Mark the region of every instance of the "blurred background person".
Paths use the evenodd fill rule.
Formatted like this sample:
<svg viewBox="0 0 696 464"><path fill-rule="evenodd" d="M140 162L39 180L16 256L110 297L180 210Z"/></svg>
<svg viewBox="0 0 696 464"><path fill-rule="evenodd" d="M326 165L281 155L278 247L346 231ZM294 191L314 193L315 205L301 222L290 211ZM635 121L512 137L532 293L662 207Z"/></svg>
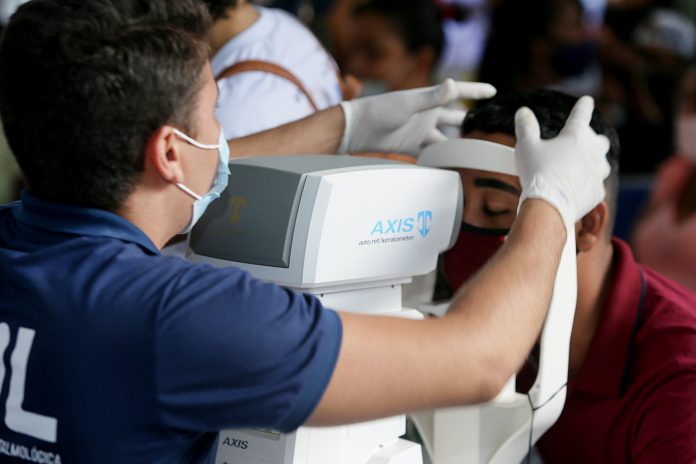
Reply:
<svg viewBox="0 0 696 464"><path fill-rule="evenodd" d="M211 65L218 84L219 92L217 116L228 139L259 132L305 117L314 112L338 104L342 99L343 95L336 63L312 33L295 17L280 9L272 9L254 5L247 0L203 0L215 21L208 35L212 50Z"/></svg>
<svg viewBox="0 0 696 464"><path fill-rule="evenodd" d="M676 117L675 131L676 154L662 165L655 180L654 187L646 211L637 224L633 238L633 246L639 260L696 290L696 65L692 65L683 82L681 104Z"/></svg>
<svg viewBox="0 0 696 464"><path fill-rule="evenodd" d="M433 0L373 0L361 3L353 10L351 42L346 58L346 71L361 80L363 84L363 96L383 93L387 91L400 90L428 86L433 83L437 64L444 48L444 35L440 10Z"/></svg>
<svg viewBox="0 0 696 464"><path fill-rule="evenodd" d="M576 96L585 95L597 95L601 87L601 73L599 65L599 39L586 24L584 7L579 0L538 0L534 1L498 0L494 4L491 22L491 31L482 61L478 79L495 85L500 93L526 90L542 87L549 87Z"/></svg>
<svg viewBox="0 0 696 464"><path fill-rule="evenodd" d="M621 2L607 11L607 25L602 40L603 90L598 106L617 129L621 140L623 156L621 161L622 173L631 174L653 174L658 165L674 152L673 140L675 107L680 82L684 77L689 62L696 52L696 28L690 18L674 10L662 7L663 2L644 2L637 5L624 6Z"/></svg>
<svg viewBox="0 0 696 464"><path fill-rule="evenodd" d="M445 39L445 46L440 60L438 76L475 80L483 56L490 27L491 2L487 0L435 0L441 9Z"/></svg>

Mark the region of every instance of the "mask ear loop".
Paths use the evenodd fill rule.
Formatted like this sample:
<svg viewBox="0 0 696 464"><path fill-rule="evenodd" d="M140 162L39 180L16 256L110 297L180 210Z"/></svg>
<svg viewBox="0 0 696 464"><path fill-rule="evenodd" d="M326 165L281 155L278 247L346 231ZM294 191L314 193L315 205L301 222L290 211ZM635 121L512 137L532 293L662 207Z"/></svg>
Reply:
<svg viewBox="0 0 696 464"><path fill-rule="evenodd" d="M199 142L175 128L171 128L176 135L192 145L202 149L209 149L207 150L219 149L219 144L204 144Z"/></svg>
<svg viewBox="0 0 696 464"><path fill-rule="evenodd" d="M183 191L192 197L197 200L201 200L203 198L199 195L198 195L185 185L181 183L174 184L181 189Z"/></svg>
<svg viewBox="0 0 696 464"><path fill-rule="evenodd" d="M199 142L175 128L171 128L176 135L192 145L202 149L213 150L218 150L220 146L219 144L212 145L210 144L204 144ZM193 192L190 188L181 183L175 184L183 191L192 197L197 200L201 200L202 197Z"/></svg>

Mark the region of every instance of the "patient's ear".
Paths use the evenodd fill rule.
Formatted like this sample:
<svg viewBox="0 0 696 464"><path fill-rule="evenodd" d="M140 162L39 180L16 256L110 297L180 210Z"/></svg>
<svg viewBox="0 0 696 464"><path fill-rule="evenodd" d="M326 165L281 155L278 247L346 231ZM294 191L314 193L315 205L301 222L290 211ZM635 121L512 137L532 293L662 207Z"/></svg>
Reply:
<svg viewBox="0 0 696 464"><path fill-rule="evenodd" d="M580 252L589 251L599 242L605 239L607 235L608 219L608 209L605 202L601 202L581 219L576 224L576 247Z"/></svg>

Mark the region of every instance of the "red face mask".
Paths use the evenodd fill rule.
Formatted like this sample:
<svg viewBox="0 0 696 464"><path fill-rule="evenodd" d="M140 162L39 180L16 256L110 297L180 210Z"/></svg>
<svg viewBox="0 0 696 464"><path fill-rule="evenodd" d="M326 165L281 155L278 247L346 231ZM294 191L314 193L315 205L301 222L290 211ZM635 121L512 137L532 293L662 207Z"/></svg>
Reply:
<svg viewBox="0 0 696 464"><path fill-rule="evenodd" d="M489 259L494 255L503 244L510 229L489 229L476 227L466 223L462 223L459 236L453 248L443 254L443 263L445 276L452 290L457 290L480 269L484 266Z"/></svg>

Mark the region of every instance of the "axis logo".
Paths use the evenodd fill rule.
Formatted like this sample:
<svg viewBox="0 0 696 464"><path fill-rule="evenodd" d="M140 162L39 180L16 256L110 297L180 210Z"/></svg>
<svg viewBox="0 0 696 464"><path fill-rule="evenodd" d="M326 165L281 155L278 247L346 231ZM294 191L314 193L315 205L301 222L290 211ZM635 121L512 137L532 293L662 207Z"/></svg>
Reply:
<svg viewBox="0 0 696 464"><path fill-rule="evenodd" d="M432 221L432 211L427 210L425 211L420 211L417 216L418 220L418 230L421 236L424 238L430 233Z"/></svg>
<svg viewBox="0 0 696 464"><path fill-rule="evenodd" d="M407 234L417 230L423 238L427 237L431 231L433 215L431 210L424 210L417 213L415 217L404 217L391 219L379 220L374 225L370 234L372 236L376 235L401 234Z"/></svg>
<svg viewBox="0 0 696 464"><path fill-rule="evenodd" d="M237 439L228 437L227 436L223 442L223 446L224 445L245 450L246 449L248 448L248 441L246 440Z"/></svg>

